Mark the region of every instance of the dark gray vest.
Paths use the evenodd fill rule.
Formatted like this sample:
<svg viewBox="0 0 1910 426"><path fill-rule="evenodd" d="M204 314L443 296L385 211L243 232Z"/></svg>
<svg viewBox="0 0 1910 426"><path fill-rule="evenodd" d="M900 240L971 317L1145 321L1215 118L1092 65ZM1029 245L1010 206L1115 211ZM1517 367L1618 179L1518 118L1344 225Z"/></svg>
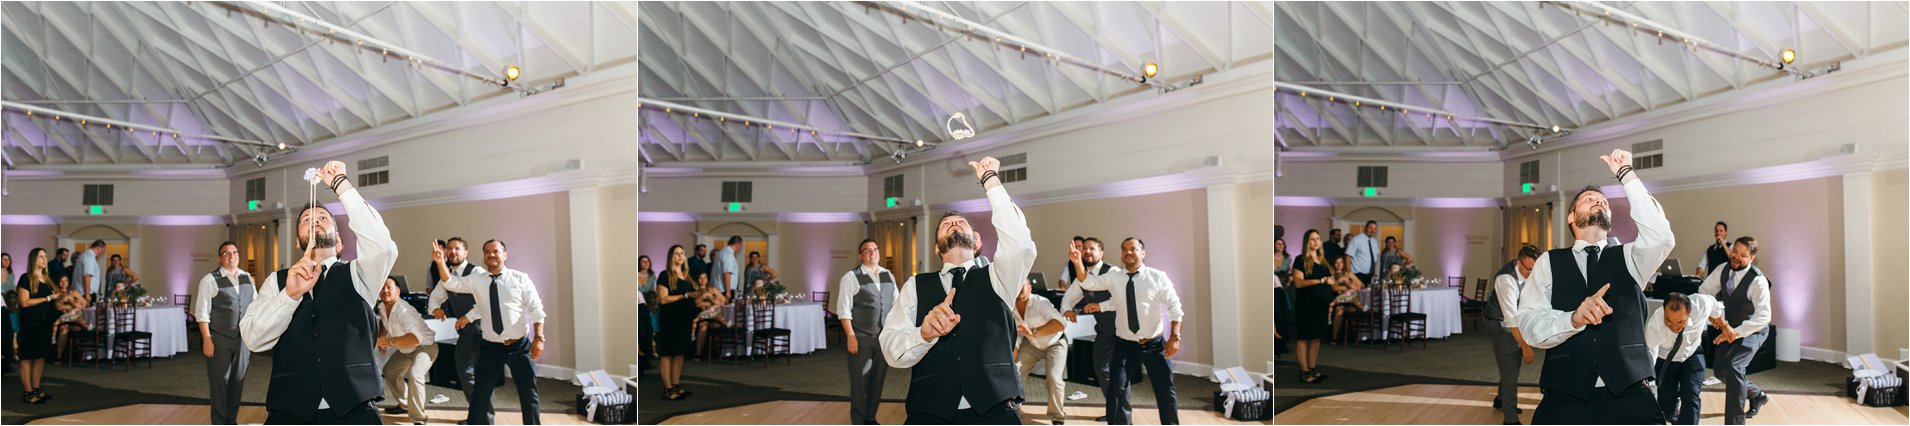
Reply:
<svg viewBox="0 0 1910 426"><path fill-rule="evenodd" d="M866 274L859 267L851 271L858 281L858 290L854 297L851 313L852 317L852 328L857 335L879 336L886 315L891 309L897 287L892 274L884 269L879 275L879 280Z"/></svg>
<svg viewBox="0 0 1910 426"><path fill-rule="evenodd" d="M952 288L970 290L957 292L951 306L963 321L941 338L912 369L906 409L911 415L922 414L950 421L955 419L960 399L965 397L975 411L985 411L1006 400L1021 398L1021 387L1012 353L1015 339L1013 310L995 294L988 266L971 268L961 282L952 284ZM933 306L946 298L938 271L915 276L917 309L914 321L918 327Z"/></svg>
<svg viewBox="0 0 1910 426"><path fill-rule="evenodd" d="M228 338L236 340L241 338L239 324L253 300L256 292L254 282L249 274L240 274L237 284L219 270L215 270L212 274L218 287L217 293L212 296L207 328L213 333Z"/></svg>
<svg viewBox="0 0 1910 426"><path fill-rule="evenodd" d="M1090 314L1096 320L1094 328L1097 342L1112 342L1116 337L1115 321L1116 323L1116 312L1103 311L1098 313ZM1098 291L1082 290L1083 296L1077 304L1069 309L1080 311L1088 304L1105 302L1111 299L1111 291ZM1112 271L1112 266L1104 261L1099 263L1099 267L1089 273L1092 275L1099 275Z"/></svg>
<svg viewBox="0 0 1910 426"><path fill-rule="evenodd" d="M1749 287L1754 279L1762 275L1760 270L1755 266L1750 266L1737 278L1739 282L1732 288L1730 293L1724 293L1724 286L1720 285L1720 293L1716 295L1724 307L1724 317L1729 325L1736 327L1749 318L1755 313L1757 306L1748 296ZM1728 263L1724 269L1720 269L1717 273L1721 274L1729 270Z"/></svg>
<svg viewBox="0 0 1910 426"><path fill-rule="evenodd" d="M447 318L453 318L462 317L471 310L475 308L475 295L468 293L451 292L447 291L445 300L440 304L440 308L446 311ZM437 269L434 264L428 271L431 278L430 285L435 286L445 278L440 277ZM474 272L476 265L467 261L461 271L456 274L461 277L467 276ZM458 269L446 268L455 271Z"/></svg>
<svg viewBox="0 0 1910 426"><path fill-rule="evenodd" d="M1611 284L1603 299L1614 311L1599 324L1588 325L1581 331L1547 352L1540 383L1543 390L1572 396L1584 400L1591 400L1597 380L1603 379L1606 391L1614 395L1654 375L1650 365L1653 358L1646 348L1644 334L1646 304L1642 289L1626 268L1625 246L1611 245L1601 251L1599 262L1587 265L1590 279L1578 269L1572 248L1549 251L1549 266L1553 280L1552 296L1549 302L1551 309L1572 312L1602 285ZM1525 301L1521 303L1542 303L1546 301Z"/></svg>
<svg viewBox="0 0 1910 426"><path fill-rule="evenodd" d="M1488 299L1488 305L1482 309L1485 318L1490 321L1505 321L1506 319L1500 309L1500 300L1496 285L1497 277L1511 275L1516 282L1518 282L1517 269L1517 259L1508 263L1495 273L1493 279L1485 285L1491 286L1488 291L1491 295ZM1522 291L1523 283L1520 283L1517 289Z"/></svg>
<svg viewBox="0 0 1910 426"><path fill-rule="evenodd" d="M339 261L325 273L311 291L305 295L273 350L274 359L266 403L268 409L286 413L307 423L315 421L319 400L323 398L334 413L341 415L381 396L380 370L375 364L373 346L377 325L371 306L359 295L352 279L352 264ZM289 275L286 269L277 272L281 284Z"/></svg>

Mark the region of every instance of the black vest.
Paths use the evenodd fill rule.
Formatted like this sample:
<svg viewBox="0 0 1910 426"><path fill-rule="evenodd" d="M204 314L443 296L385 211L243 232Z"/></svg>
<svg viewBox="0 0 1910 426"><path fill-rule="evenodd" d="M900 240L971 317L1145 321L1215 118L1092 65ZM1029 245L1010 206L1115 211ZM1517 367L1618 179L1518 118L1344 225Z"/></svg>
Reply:
<svg viewBox="0 0 1910 426"><path fill-rule="evenodd" d="M1600 254L1599 263L1587 266L1592 284L1587 283L1586 275L1578 269L1572 249L1556 249L1549 252L1549 265L1553 282L1550 304L1552 309L1572 312L1600 286L1611 284L1603 299L1615 312L1603 318L1603 324L1592 324L1547 352L1540 383L1543 390L1590 400L1598 379L1603 378L1606 391L1614 395L1652 376L1652 357L1646 348L1644 334L1646 303L1641 288L1626 266L1625 246L1609 244Z"/></svg>
<svg viewBox="0 0 1910 426"><path fill-rule="evenodd" d="M1729 255L1723 244L1716 244L1706 249L1705 255L1707 272L1718 270L1729 267Z"/></svg>
<svg viewBox="0 0 1910 426"><path fill-rule="evenodd" d="M1720 285L1720 293L1716 295L1724 308L1724 318L1730 326L1736 327L1753 315L1757 307L1747 294L1753 280L1761 275L1761 271L1755 266L1750 266L1738 277L1739 281L1728 294L1723 292L1724 285ZM1720 269L1716 273L1721 274L1730 269L1727 263L1724 269Z"/></svg>
<svg viewBox="0 0 1910 426"><path fill-rule="evenodd" d="M447 318L453 318L462 317L471 310L475 308L475 298L474 294L447 291L445 300L440 304L440 308L446 312ZM434 287L444 280L440 275L434 263L429 270L429 275L431 279L430 285ZM475 265L467 261L458 276L469 276L475 269ZM427 311L426 315L431 315Z"/></svg>
<svg viewBox="0 0 1910 426"><path fill-rule="evenodd" d="M309 423L315 419L320 399L324 399L334 412L341 415L381 396L381 372L375 364L373 345L377 327L372 308L359 294L352 279L352 264L338 261L303 298L273 350L273 363L266 404L268 409L283 412ZM282 288L289 275L283 268L276 273Z"/></svg>
<svg viewBox="0 0 1910 426"><path fill-rule="evenodd" d="M1021 387L1012 353L1015 339L1013 310L996 295L987 266L971 268L960 283L955 283L952 288L970 290L957 292L951 306L962 322L940 339L912 369L906 409L910 415L922 414L950 421L955 419L960 399L965 398L976 412L985 411L1004 401L1021 398ZM919 328L930 309L946 298L938 272L917 274L914 280L917 306L914 322Z"/></svg>
<svg viewBox="0 0 1910 426"><path fill-rule="evenodd" d="M1116 313L1111 311L1103 311L1089 315L1096 319L1095 328L1096 342L1111 342L1117 338L1115 329ZM1082 290L1082 297L1075 306L1069 309L1080 310L1089 304L1105 302L1111 300L1111 291L1096 291ZM1103 260L1095 271L1090 272L1091 275L1097 275L1104 274L1112 270L1112 266Z"/></svg>
<svg viewBox="0 0 1910 426"><path fill-rule="evenodd" d="M1492 286L1489 292L1491 295L1488 299L1488 305L1482 308L1484 318L1490 321L1506 321L1500 308L1501 305L1496 285L1497 277L1511 275L1515 281L1519 279L1517 275L1517 259L1506 264L1494 274L1494 278L1485 285Z"/></svg>

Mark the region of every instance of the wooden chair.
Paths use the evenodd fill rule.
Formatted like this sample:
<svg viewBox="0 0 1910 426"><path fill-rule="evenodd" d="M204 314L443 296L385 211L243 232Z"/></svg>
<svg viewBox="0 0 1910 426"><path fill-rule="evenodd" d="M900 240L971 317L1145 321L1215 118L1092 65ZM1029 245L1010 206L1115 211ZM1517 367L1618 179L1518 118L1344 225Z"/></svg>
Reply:
<svg viewBox="0 0 1910 426"><path fill-rule="evenodd" d="M1385 314L1372 302L1377 299L1374 295L1383 294L1384 290L1378 287L1369 287L1372 288L1356 298L1365 306L1363 310L1343 312L1340 317L1343 324L1340 329L1339 339L1342 347L1347 347L1351 340L1358 338L1366 342L1368 347L1374 346L1370 342L1381 339L1383 329L1381 320Z"/></svg>
<svg viewBox="0 0 1910 426"><path fill-rule="evenodd" d="M130 370L137 357L143 355L148 361L148 369L152 368L153 352L153 333L137 330L137 313L136 308L125 306L113 310L111 315L113 332L112 339L112 351L115 355L124 354L126 363L126 372Z"/></svg>
<svg viewBox="0 0 1910 426"><path fill-rule="evenodd" d="M792 343L793 335L790 329L775 327L776 309L772 300L750 306L751 312L750 324L752 331L750 345L751 349L762 355L764 360L764 369L768 366L772 357L779 354L785 356L786 365L793 363Z"/></svg>
<svg viewBox="0 0 1910 426"><path fill-rule="evenodd" d="M707 341L700 344L705 352L703 360L706 364L711 362L714 358L723 356L726 352L739 357L743 354L746 347L748 330L746 324L749 313L747 298L739 299L743 303L734 305L733 313L729 319L728 326L711 328L706 335ZM714 350L713 354L708 351Z"/></svg>
<svg viewBox="0 0 1910 426"><path fill-rule="evenodd" d="M825 339L833 345L840 333L840 327L830 327L830 325L835 325L839 324L839 314L832 309L834 305L830 297L831 293L828 291L811 291L810 301L820 303L825 314L824 321Z"/></svg>
<svg viewBox="0 0 1910 426"><path fill-rule="evenodd" d="M110 323L110 306L94 306L89 313L82 316L87 322L87 329L69 331L66 335L66 350L62 358L64 365L73 366L75 361L84 361L90 354L96 366L108 358L109 344L108 339Z"/></svg>
<svg viewBox="0 0 1910 426"><path fill-rule="evenodd" d="M1497 307L1489 306L1488 294L1491 286L1490 282L1484 278L1479 278L1471 288L1469 293L1462 293L1463 300L1461 306L1461 311L1467 323L1483 322L1484 309L1496 309Z"/></svg>
<svg viewBox="0 0 1910 426"><path fill-rule="evenodd" d="M1422 341L1422 348L1428 347L1426 342L1428 317L1425 313L1409 312L1412 293L1411 289L1392 289L1386 293L1385 299L1388 306L1389 313L1386 318L1389 331L1399 338L1401 353L1405 350L1409 338L1416 337Z"/></svg>

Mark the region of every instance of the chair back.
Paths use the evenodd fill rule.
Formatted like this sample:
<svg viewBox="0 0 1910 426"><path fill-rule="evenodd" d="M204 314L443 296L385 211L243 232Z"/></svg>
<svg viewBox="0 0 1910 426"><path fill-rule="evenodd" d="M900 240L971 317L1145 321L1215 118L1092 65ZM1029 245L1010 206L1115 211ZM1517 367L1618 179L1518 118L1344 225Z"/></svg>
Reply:
<svg viewBox="0 0 1910 426"><path fill-rule="evenodd" d="M115 334L136 331L137 320L135 308L122 306L110 310L112 328L111 332Z"/></svg>
<svg viewBox="0 0 1910 426"><path fill-rule="evenodd" d="M752 330L760 330L774 327L776 314L775 303L771 300L766 300L759 303L753 304L748 307L751 312L750 324Z"/></svg>
<svg viewBox="0 0 1910 426"><path fill-rule="evenodd" d="M1409 312L1412 293L1412 289L1389 289L1384 295L1389 314L1399 314Z"/></svg>
<svg viewBox="0 0 1910 426"><path fill-rule="evenodd" d="M1486 300L1492 288L1489 282L1484 278L1479 278L1475 280L1476 287L1473 291L1473 300L1483 301Z"/></svg>
<svg viewBox="0 0 1910 426"><path fill-rule="evenodd" d="M180 294L176 294L172 296L173 304L182 306L187 305L190 301L190 295Z"/></svg>

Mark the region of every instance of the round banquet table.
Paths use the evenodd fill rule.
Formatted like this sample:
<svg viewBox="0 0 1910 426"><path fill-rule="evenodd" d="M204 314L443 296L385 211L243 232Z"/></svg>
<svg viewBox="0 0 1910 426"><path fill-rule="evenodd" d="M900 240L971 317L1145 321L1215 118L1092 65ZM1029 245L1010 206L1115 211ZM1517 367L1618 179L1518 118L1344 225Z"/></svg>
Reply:
<svg viewBox="0 0 1910 426"><path fill-rule="evenodd" d="M1408 311L1427 314L1426 337L1436 339L1462 333L1463 319L1461 313L1459 287L1430 287L1411 290L1412 295ZM1380 311L1391 313L1384 299L1372 301ZM1385 338L1396 338L1390 330L1384 333ZM1363 289L1362 292L1369 292L1371 289Z"/></svg>
<svg viewBox="0 0 1910 426"><path fill-rule="evenodd" d="M185 307L178 305L159 305L135 308L135 330L153 333L152 350L154 357L168 357L188 351L187 329ZM84 310L87 318L93 318L95 307L89 307ZM110 324L90 324L96 329L110 329Z"/></svg>
<svg viewBox="0 0 1910 426"><path fill-rule="evenodd" d="M791 330L791 353L796 354L808 354L827 347L825 316L822 303L816 302L799 302L775 305L775 315L774 326ZM736 314L736 305L726 305L722 307L724 316L732 319L734 325L747 326ZM745 355L753 355L753 349L745 349Z"/></svg>

